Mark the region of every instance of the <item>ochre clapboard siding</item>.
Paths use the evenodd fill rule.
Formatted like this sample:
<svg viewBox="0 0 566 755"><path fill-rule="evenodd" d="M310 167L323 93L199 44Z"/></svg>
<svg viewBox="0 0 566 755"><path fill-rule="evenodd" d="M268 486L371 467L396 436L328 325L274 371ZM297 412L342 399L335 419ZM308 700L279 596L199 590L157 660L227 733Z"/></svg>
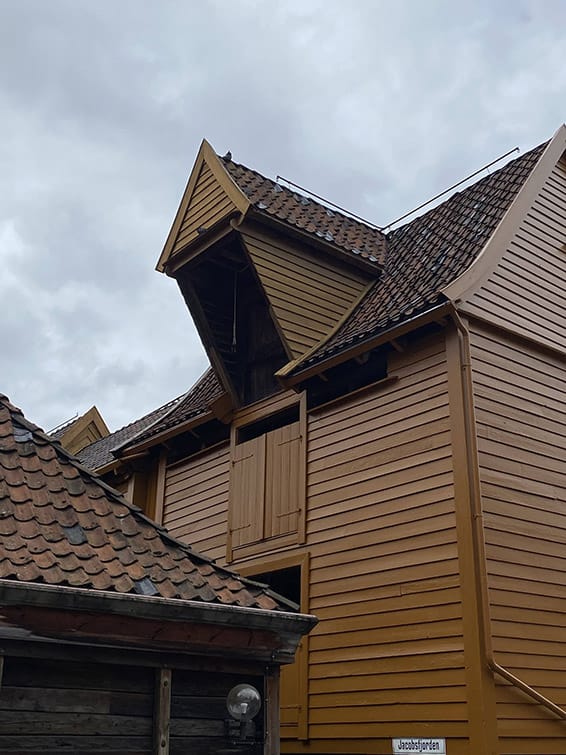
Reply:
<svg viewBox="0 0 566 755"><path fill-rule="evenodd" d="M561 351L566 351L566 289L564 285L566 273L566 161L564 157L556 166L542 188L496 268L485 282L462 304L466 311Z"/></svg>
<svg viewBox="0 0 566 755"><path fill-rule="evenodd" d="M229 444L211 450L169 467L166 473L163 518L164 526L168 528L172 535L191 544L196 549L224 563L226 556L226 536L230 469L229 454Z"/></svg>
<svg viewBox="0 0 566 755"><path fill-rule="evenodd" d="M236 207L220 185L207 164L203 162L196 184L183 218L171 253L174 254L198 237L198 229L202 227L209 229L217 223L235 211Z"/></svg>
<svg viewBox="0 0 566 755"><path fill-rule="evenodd" d="M492 640L496 661L558 705L566 707L566 689L564 682L566 647L566 466L566 365L560 356L516 340L510 335L475 324L472 329L471 342L478 443L490 605ZM564 752L565 725L507 683L499 682L497 707L501 752L519 755L536 752L557 755Z"/></svg>
<svg viewBox="0 0 566 755"><path fill-rule="evenodd" d="M463 632L455 515L446 360L443 338L436 338L408 353L391 356L389 371L400 379L382 389L373 389L341 404L311 413L309 422L307 542L310 554L311 581L309 610L321 618L310 638L310 738L324 740L335 737L346 745L364 737L378 738L373 752L389 751L391 737L402 736L408 719L416 722L410 730L450 737L450 753L467 752L468 715L463 654Z"/></svg>
<svg viewBox="0 0 566 755"><path fill-rule="evenodd" d="M246 227L243 239L268 298L283 336L293 357L301 355L327 335L367 287L368 283L367 275L330 257L313 253L289 242L267 237Z"/></svg>

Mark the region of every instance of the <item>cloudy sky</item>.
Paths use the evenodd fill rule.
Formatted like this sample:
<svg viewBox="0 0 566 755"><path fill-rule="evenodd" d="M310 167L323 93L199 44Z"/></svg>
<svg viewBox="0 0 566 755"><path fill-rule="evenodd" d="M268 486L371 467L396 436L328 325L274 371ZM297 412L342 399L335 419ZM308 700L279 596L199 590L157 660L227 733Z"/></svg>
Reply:
<svg viewBox="0 0 566 755"><path fill-rule="evenodd" d="M201 140L205 136L222 155L229 148L235 159L271 176L282 175L382 225L515 146L526 149L548 138L566 118L566 2L549 0L500 0L460 2L425 0L123 0L0 0L0 389L46 430L96 403L113 430L185 391L206 366L206 358L175 283L154 270Z"/></svg>

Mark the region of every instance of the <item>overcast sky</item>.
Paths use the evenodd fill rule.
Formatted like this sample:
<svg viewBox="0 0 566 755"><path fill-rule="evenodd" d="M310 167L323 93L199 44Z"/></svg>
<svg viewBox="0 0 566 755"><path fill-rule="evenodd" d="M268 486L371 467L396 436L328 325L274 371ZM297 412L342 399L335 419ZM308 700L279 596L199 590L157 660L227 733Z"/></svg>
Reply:
<svg viewBox="0 0 566 755"><path fill-rule="evenodd" d="M383 0L0 0L0 389L46 430L96 404L113 430L185 391L206 367L207 361L175 283L154 269L202 138L206 137L221 155L229 148L235 159L269 176L282 175L382 225L517 145L526 150L549 137L566 118L566 2L546 0L452 2Z"/></svg>

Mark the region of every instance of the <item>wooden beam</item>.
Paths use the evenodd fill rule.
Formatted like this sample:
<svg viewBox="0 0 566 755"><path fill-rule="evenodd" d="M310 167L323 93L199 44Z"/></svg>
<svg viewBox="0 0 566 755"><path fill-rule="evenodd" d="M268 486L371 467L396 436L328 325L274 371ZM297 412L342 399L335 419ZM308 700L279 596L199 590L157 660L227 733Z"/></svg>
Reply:
<svg viewBox="0 0 566 755"><path fill-rule="evenodd" d="M280 704L279 698L280 682L280 671L278 666L272 666L267 671L265 681L265 695L266 693L265 706L266 712L265 719L266 729L265 736L264 755L280 755L280 716L279 712Z"/></svg>
<svg viewBox="0 0 566 755"><path fill-rule="evenodd" d="M154 752L158 755L169 755L170 717L171 691L171 685L172 673L170 669L161 668L156 670L155 681L154 714Z"/></svg>
<svg viewBox="0 0 566 755"><path fill-rule="evenodd" d="M167 459L167 450L162 448L157 463L157 475L155 496L154 517L153 517L157 524L163 524L163 515L165 490Z"/></svg>

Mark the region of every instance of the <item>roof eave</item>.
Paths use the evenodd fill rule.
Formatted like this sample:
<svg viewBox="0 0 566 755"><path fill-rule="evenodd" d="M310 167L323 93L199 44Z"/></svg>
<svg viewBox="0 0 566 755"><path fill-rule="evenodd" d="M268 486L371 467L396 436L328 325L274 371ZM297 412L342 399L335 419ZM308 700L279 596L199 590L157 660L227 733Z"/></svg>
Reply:
<svg viewBox="0 0 566 755"><path fill-rule="evenodd" d="M256 222L276 228L330 255L346 264L368 272L375 278L379 277L383 266L378 262L373 262L349 252L344 248L320 238L316 234L310 233L251 205L240 221L232 225L237 229L245 232L245 222Z"/></svg>
<svg viewBox="0 0 566 755"><path fill-rule="evenodd" d="M195 601L144 596L14 581L1 579L0 584L0 606L25 606L63 611L94 613L168 622L206 624L221 627L266 631L277 635L281 640L277 661L291 662L301 638L314 627L318 620L312 615Z"/></svg>
<svg viewBox="0 0 566 755"><path fill-rule="evenodd" d="M313 364L302 369L297 367L292 362L277 373L277 376L285 387L292 387L312 377L375 348L383 345L423 326L441 319L450 312L450 302L444 301L426 310L372 336L357 341L348 347L330 355Z"/></svg>

